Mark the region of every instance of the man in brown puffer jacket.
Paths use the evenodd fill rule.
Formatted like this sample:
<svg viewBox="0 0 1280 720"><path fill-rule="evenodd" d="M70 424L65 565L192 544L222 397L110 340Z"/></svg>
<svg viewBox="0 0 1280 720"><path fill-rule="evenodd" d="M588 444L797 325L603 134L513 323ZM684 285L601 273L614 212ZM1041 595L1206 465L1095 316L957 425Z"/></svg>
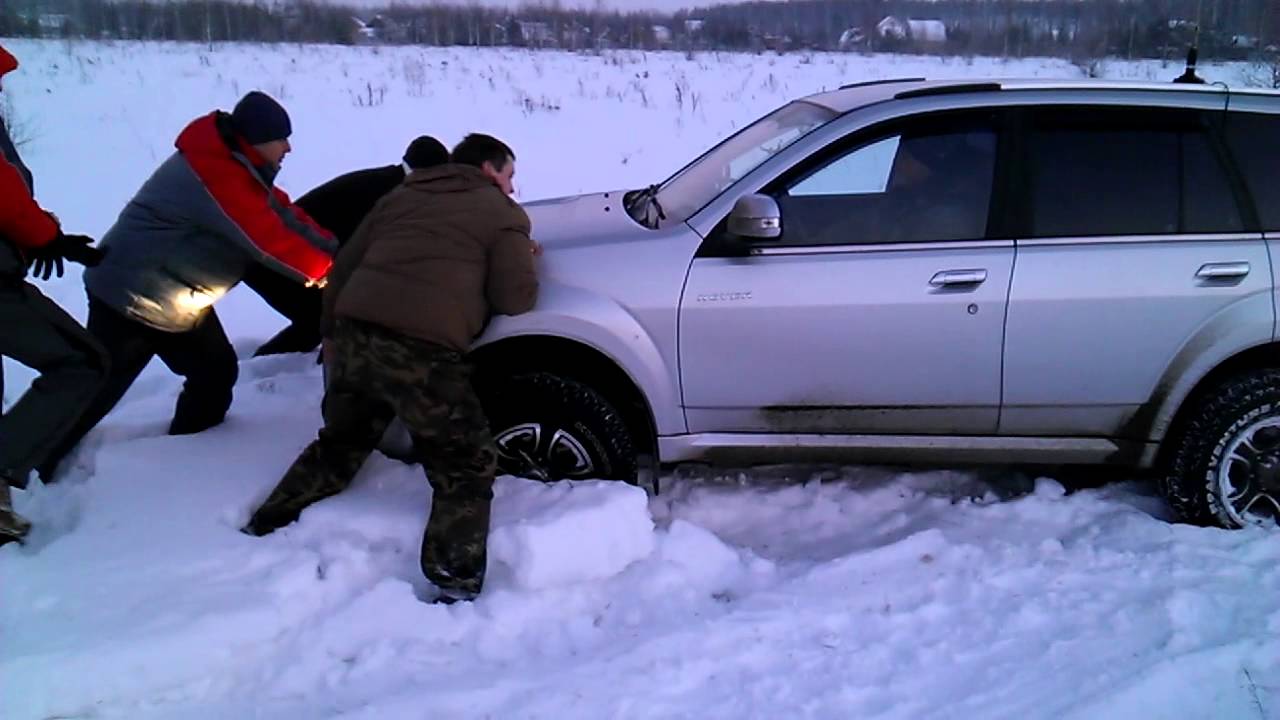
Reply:
<svg viewBox="0 0 1280 720"><path fill-rule="evenodd" d="M510 197L515 156L506 145L487 135L469 135L453 151L450 164L415 172L379 202L335 261L324 295L322 326L326 344L327 390L323 411L325 424L243 530L260 536L293 522L308 505L345 490L397 415L410 432L433 487L432 509L422 543L421 566L426 577L440 588L443 602L474 598L482 589L497 450L478 399L470 383L471 369L464 356L493 313L515 315L532 309L538 289L528 215Z"/></svg>

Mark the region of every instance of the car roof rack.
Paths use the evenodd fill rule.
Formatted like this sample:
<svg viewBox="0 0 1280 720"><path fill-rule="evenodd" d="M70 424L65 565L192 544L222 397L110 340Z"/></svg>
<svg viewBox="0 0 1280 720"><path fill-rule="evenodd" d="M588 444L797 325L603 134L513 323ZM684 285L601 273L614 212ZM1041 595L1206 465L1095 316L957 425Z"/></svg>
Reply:
<svg viewBox="0 0 1280 720"><path fill-rule="evenodd" d="M962 83L939 85L902 91L895 95L895 99L906 99L964 93L1000 91L1003 86L997 82L971 82L969 83Z"/></svg>
<svg viewBox="0 0 1280 720"><path fill-rule="evenodd" d="M926 82L928 78L920 77L903 77L901 78L890 78L857 82L840 86L840 90L850 89L880 85L900 83Z"/></svg>

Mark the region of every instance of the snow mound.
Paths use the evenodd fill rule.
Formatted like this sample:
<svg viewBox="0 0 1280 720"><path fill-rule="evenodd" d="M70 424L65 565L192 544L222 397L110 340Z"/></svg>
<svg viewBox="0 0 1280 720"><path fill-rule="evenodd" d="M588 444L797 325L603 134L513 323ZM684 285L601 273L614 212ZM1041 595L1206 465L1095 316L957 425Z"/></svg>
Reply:
<svg viewBox="0 0 1280 720"><path fill-rule="evenodd" d="M731 588L754 574L768 574L775 566L746 549L732 547L710 530L678 517L662 528L655 523L647 494L639 487L608 481L545 483L504 477L496 486L489 544L489 586L525 591L561 590L590 583L606 582L657 597L725 597Z"/></svg>
<svg viewBox="0 0 1280 720"><path fill-rule="evenodd" d="M639 487L608 481L546 485L533 481L500 484L496 487L489 547L491 561L505 565L515 586L529 591L611 578L619 574L630 565L653 552L656 542L646 494Z"/></svg>
<svg viewBox="0 0 1280 720"><path fill-rule="evenodd" d="M734 588L753 575L765 577L774 569L774 563L758 558L751 551L730 546L709 530L684 520L677 519L672 522L668 530L660 536L659 546L655 557L656 567L651 569L650 583L653 588L690 595L707 594L721 600L732 597Z"/></svg>

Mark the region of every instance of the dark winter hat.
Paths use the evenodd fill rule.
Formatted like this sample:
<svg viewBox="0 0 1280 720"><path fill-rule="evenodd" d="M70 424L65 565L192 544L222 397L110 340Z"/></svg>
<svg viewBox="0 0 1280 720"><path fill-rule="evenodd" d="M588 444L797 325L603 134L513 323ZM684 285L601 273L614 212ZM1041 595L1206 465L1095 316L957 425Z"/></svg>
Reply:
<svg viewBox="0 0 1280 720"><path fill-rule="evenodd" d="M252 91L245 95L237 104L232 113L233 122L240 135L249 143L255 145L288 138L291 133L291 124L289 116L283 107L271 97L259 91Z"/></svg>
<svg viewBox="0 0 1280 720"><path fill-rule="evenodd" d="M448 149L438 140L433 137L424 135L418 137L412 141L406 150L402 160L413 170L424 169L447 163L449 159Z"/></svg>

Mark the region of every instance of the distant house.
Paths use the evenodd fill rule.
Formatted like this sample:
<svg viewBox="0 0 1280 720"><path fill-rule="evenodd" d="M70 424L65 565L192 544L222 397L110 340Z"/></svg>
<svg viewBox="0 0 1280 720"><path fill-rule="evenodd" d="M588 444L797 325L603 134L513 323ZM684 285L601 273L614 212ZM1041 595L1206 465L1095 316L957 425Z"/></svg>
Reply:
<svg viewBox="0 0 1280 720"><path fill-rule="evenodd" d="M409 28L402 23L379 14L375 16L365 24L367 34L374 40L381 43L400 44L407 42L409 35Z"/></svg>
<svg viewBox="0 0 1280 720"><path fill-rule="evenodd" d="M887 16L877 26L877 34L882 38L886 38L902 40L909 38L910 34L910 29L907 21L893 16Z"/></svg>
<svg viewBox="0 0 1280 720"><path fill-rule="evenodd" d="M41 13L37 19L37 25L42 36L49 37L59 36L65 33L71 27L71 19L69 15L58 13Z"/></svg>
<svg viewBox="0 0 1280 720"><path fill-rule="evenodd" d="M684 30L686 35L693 36L700 34L703 30L705 25L705 21L700 19L686 19L684 22Z"/></svg>
<svg viewBox="0 0 1280 720"><path fill-rule="evenodd" d="M865 31L860 27L852 27L845 30L841 35L838 41L838 47L842 50L847 50L851 48L863 45L867 39Z"/></svg>
<svg viewBox="0 0 1280 720"><path fill-rule="evenodd" d="M507 26L502 23L495 23L489 27L490 40L490 44L495 45L505 45L509 44L509 34Z"/></svg>
<svg viewBox="0 0 1280 720"><path fill-rule="evenodd" d="M753 46L760 49L777 52L784 52L790 49L793 44L793 38L789 35L781 35L770 33L765 33L753 38Z"/></svg>
<svg viewBox="0 0 1280 720"><path fill-rule="evenodd" d="M548 23L539 21L532 21L516 20L521 40L524 45L530 47L553 47L557 44L554 34Z"/></svg>
<svg viewBox="0 0 1280 720"><path fill-rule="evenodd" d="M374 44L377 40L377 34L375 29L371 27L361 19L357 17L351 17L352 33L352 39L355 44L362 45Z"/></svg>
<svg viewBox="0 0 1280 720"><path fill-rule="evenodd" d="M671 29L665 25L652 25L651 30L654 42L658 47L668 47L672 44L673 36Z"/></svg>
<svg viewBox="0 0 1280 720"><path fill-rule="evenodd" d="M942 43L946 42L948 35L945 23L940 20L905 19L894 16L886 16L877 26L877 34L882 38L900 40L908 40L920 43Z"/></svg>
<svg viewBox="0 0 1280 720"><path fill-rule="evenodd" d="M929 43L945 43L948 38L948 31L944 22L940 20L910 20L911 36L914 41Z"/></svg>
<svg viewBox="0 0 1280 720"><path fill-rule="evenodd" d="M575 50L592 47L593 43L591 29L585 25L571 21L561 31L561 36L560 43L561 47L572 50Z"/></svg>

